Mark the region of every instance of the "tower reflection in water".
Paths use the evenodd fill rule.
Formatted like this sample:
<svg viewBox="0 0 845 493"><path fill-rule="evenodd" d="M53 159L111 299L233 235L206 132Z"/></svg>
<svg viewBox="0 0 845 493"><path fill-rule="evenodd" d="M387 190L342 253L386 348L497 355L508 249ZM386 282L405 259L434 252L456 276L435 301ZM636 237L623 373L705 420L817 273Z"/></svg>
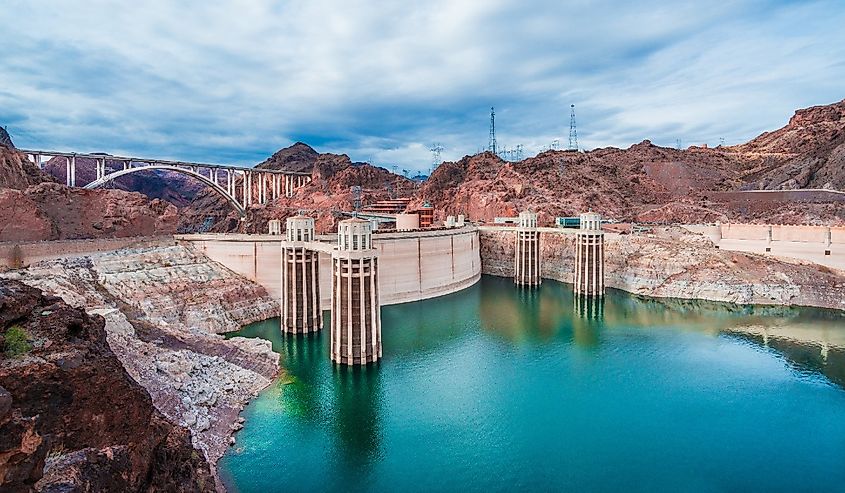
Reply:
<svg viewBox="0 0 845 493"><path fill-rule="evenodd" d="M595 347L599 345L599 334L604 322L604 316L605 298L591 296L575 295L573 301L574 311L574 315L572 319L573 331L573 339L576 345L587 347Z"/></svg>
<svg viewBox="0 0 845 493"><path fill-rule="evenodd" d="M604 300L575 296L570 286L555 282L550 282L534 288L510 287L505 279L484 277L480 286L482 293L479 304L479 314L484 330L517 344L532 345L550 342L557 338L569 336L574 344L585 347L596 347L600 341L600 330L603 325L604 311Z"/></svg>
<svg viewBox="0 0 845 493"><path fill-rule="evenodd" d="M332 376L335 404L332 417L332 426L335 431L333 435L337 443L336 449L343 452L344 465L358 472L368 472L370 465L377 461L381 454L380 432L379 425L381 393L380 384L381 373L377 365L358 367L334 367Z"/></svg>

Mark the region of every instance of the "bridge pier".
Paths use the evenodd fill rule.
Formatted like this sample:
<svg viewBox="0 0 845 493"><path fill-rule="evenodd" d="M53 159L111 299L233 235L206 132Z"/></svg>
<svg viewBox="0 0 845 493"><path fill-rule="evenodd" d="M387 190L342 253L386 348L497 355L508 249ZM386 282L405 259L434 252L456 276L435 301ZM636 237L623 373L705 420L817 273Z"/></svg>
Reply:
<svg viewBox="0 0 845 493"><path fill-rule="evenodd" d="M537 214L529 211L519 213L519 226L516 233L514 281L516 285L531 286L537 286L542 282L541 273L540 234L537 230Z"/></svg>
<svg viewBox="0 0 845 493"><path fill-rule="evenodd" d="M251 206L253 198L253 174L247 171L245 175L247 184L246 189L246 200L247 206Z"/></svg>
<svg viewBox="0 0 845 493"><path fill-rule="evenodd" d="M598 213L589 212L580 215L580 229L576 235L575 290L576 295L591 296L599 297L604 295L605 288L604 277L604 237L601 228L601 217Z"/></svg>
<svg viewBox="0 0 845 493"><path fill-rule="evenodd" d="M331 357L333 362L344 365L365 365L379 360L382 355L381 322L378 294L378 262L377 251L372 248L372 234L370 222L356 217L339 222L338 233L339 246L333 251L332 259Z"/></svg>
<svg viewBox="0 0 845 493"><path fill-rule="evenodd" d="M260 204L266 204L270 201L267 200L267 175L264 173L260 173L260 198L261 196Z"/></svg>
<svg viewBox="0 0 845 493"><path fill-rule="evenodd" d="M315 240L314 218L298 215L286 219L286 242L282 249L282 301L281 332L292 334L302 334L316 332L322 329L322 313L320 305L319 272L319 252L306 248L306 243Z"/></svg>
<svg viewBox="0 0 845 493"><path fill-rule="evenodd" d="M100 159L95 159L96 174L96 180L100 180L105 176L106 158Z"/></svg>

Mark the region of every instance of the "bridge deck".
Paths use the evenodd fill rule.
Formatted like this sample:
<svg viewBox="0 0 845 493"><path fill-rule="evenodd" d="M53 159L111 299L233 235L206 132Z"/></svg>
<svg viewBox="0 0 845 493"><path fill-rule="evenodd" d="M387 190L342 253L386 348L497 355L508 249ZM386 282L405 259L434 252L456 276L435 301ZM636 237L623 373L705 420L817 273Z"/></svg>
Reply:
<svg viewBox="0 0 845 493"><path fill-rule="evenodd" d="M104 159L116 161L135 163L143 163L190 167L198 167L214 169L235 170L243 170L254 171L264 173L303 176L311 176L311 172L298 172L257 168L249 166L229 165L214 164L172 160L113 155L105 153L84 153L44 150L37 150L19 149L19 151L27 154L39 156L64 157L72 157L94 159Z"/></svg>

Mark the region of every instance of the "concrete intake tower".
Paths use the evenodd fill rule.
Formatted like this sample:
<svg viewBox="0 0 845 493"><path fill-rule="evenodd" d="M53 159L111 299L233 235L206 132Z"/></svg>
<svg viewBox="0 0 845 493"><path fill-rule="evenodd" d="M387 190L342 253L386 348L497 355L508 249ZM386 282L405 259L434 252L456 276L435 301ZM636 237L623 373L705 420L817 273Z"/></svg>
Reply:
<svg viewBox="0 0 845 493"><path fill-rule="evenodd" d="M372 246L372 227L369 221L355 217L340 222L338 228L338 245L332 254L331 343L331 360L337 363L347 365L363 365L377 361L382 355L381 321L378 291L378 263L377 252Z"/></svg>
<svg viewBox="0 0 845 493"><path fill-rule="evenodd" d="M315 232L314 219L300 215L286 219L286 240L282 248L282 304L281 329L283 333L300 334L316 332L322 328L322 314L320 306L319 267L319 252L306 248L306 243L315 241Z"/></svg>
<svg viewBox="0 0 845 493"><path fill-rule="evenodd" d="M576 235L575 283L574 288L576 295L591 296L604 296L604 235L601 228L601 217L598 213L588 212L580 215L580 229Z"/></svg>
<svg viewBox="0 0 845 493"><path fill-rule="evenodd" d="M514 281L516 285L535 286L541 284L540 234L537 230L537 214L529 211L519 213L519 225L516 231Z"/></svg>

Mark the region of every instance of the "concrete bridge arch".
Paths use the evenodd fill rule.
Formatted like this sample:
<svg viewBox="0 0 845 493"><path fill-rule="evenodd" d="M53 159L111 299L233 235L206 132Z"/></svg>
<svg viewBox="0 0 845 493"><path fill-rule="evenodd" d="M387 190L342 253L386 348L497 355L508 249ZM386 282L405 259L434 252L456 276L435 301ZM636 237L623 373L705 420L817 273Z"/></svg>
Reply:
<svg viewBox="0 0 845 493"><path fill-rule="evenodd" d="M180 173L195 178L208 186L217 193L226 199L238 213L242 218L246 216L246 210L239 202L222 187L217 183L205 176L197 172L177 166L164 164L152 164L141 167L131 167L124 169L115 171L100 178L84 186L85 189L92 189L97 188L112 180L129 174L147 170L165 170Z"/></svg>

